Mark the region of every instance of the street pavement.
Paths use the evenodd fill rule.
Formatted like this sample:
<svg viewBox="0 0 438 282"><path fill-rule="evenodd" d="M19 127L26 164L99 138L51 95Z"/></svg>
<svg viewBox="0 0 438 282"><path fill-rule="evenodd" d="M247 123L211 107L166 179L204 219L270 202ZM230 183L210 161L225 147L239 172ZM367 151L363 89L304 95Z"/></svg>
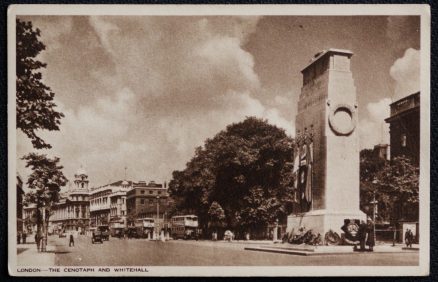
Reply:
<svg viewBox="0 0 438 282"><path fill-rule="evenodd" d="M55 265L55 260L56 254L55 256L56 245L49 245L46 247L47 251L45 252L38 252L33 236L27 236L25 244L21 243L17 245L17 266L33 266L38 267L51 266Z"/></svg>
<svg viewBox="0 0 438 282"><path fill-rule="evenodd" d="M413 266L418 265L419 257L417 252L395 253L357 253L338 255L328 255L307 257L282 254L248 251L244 250L244 246L255 245L244 241L230 243L222 241L189 241L177 240L164 242L158 241L150 241L143 239L123 239L113 238L100 244L91 244L91 237L83 236L76 238L74 247L68 247L68 238L59 238L55 236L50 236L49 243L56 248L55 253L55 265L60 266L255 266L297 266L316 265L320 266L341 265L361 266L365 265L372 266Z"/></svg>

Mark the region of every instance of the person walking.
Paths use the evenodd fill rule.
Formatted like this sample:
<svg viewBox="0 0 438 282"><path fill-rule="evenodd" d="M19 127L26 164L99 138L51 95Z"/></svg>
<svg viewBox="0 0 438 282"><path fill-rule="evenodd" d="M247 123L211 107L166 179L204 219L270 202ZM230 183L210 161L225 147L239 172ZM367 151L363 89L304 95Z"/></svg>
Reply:
<svg viewBox="0 0 438 282"><path fill-rule="evenodd" d="M410 243L410 238L409 238L410 236L410 232L409 234L410 229L407 229L405 233L405 241L406 247L409 247Z"/></svg>
<svg viewBox="0 0 438 282"><path fill-rule="evenodd" d="M407 229L405 236L405 238L406 244L408 248L412 248L412 245L414 238L413 232L409 229Z"/></svg>
<svg viewBox="0 0 438 282"><path fill-rule="evenodd" d="M26 232L23 232L22 237L22 243L25 244L26 244L26 239L27 235Z"/></svg>
<svg viewBox="0 0 438 282"><path fill-rule="evenodd" d="M36 232L35 237L34 237L37 248L38 253L40 250L40 237L38 233L39 232Z"/></svg>
<svg viewBox="0 0 438 282"><path fill-rule="evenodd" d="M375 245L374 225L374 223L370 218L367 222L367 223L366 229L367 235L366 245L368 246L368 250L371 252L373 252L373 248Z"/></svg>
<svg viewBox="0 0 438 282"><path fill-rule="evenodd" d="M17 235L17 244L20 244L21 242L21 232L18 232Z"/></svg>
<svg viewBox="0 0 438 282"><path fill-rule="evenodd" d="M360 252L364 252L365 250L366 237L367 235L366 229L366 225L364 221L362 219L359 225L357 236L359 240L360 244L360 248L359 250Z"/></svg>
<svg viewBox="0 0 438 282"><path fill-rule="evenodd" d="M73 244L74 247L74 239L73 234L70 234L69 239L69 246L70 248Z"/></svg>

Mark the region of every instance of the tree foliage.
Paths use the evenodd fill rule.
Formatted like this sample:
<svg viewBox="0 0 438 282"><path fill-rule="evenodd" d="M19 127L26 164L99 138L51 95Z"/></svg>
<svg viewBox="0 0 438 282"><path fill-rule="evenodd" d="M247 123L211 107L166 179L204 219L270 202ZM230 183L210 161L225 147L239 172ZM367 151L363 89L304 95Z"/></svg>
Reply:
<svg viewBox="0 0 438 282"><path fill-rule="evenodd" d="M223 227L225 218L225 214L220 204L215 201L213 201L208 211L209 221L209 227L215 229Z"/></svg>
<svg viewBox="0 0 438 282"><path fill-rule="evenodd" d="M53 206L59 201L61 187L66 186L67 180L62 171L62 167L59 163L59 157L49 158L44 154L31 153L21 158L26 161L26 167L29 167L32 171L27 180L27 185L30 190L25 196L25 205L34 204L36 205L36 214L37 232L41 235L47 235L47 227Z"/></svg>
<svg viewBox="0 0 438 282"><path fill-rule="evenodd" d="M36 133L37 130L59 130L60 120L65 115L55 110L56 105L53 100L55 95L48 86L45 85L42 81L41 69L46 67L46 64L36 59L40 52L45 50L45 45L39 40L40 32L38 28L34 30L31 22L24 22L17 19L16 22L16 107L17 127L29 137L35 149L51 148L51 145L47 143L40 137Z"/></svg>
<svg viewBox="0 0 438 282"><path fill-rule="evenodd" d="M372 209L369 205L375 195L378 205L378 219L387 221L408 220L418 220L419 185L419 168L413 164L411 160L405 157L396 157L390 161L386 161L379 158L373 154L372 150L363 150L361 153L361 206L368 214L372 214Z"/></svg>
<svg viewBox="0 0 438 282"><path fill-rule="evenodd" d="M278 218L283 221L291 211L293 202L293 177L292 173L294 141L281 129L269 124L265 120L249 117L242 122L230 125L211 139L206 140L204 146L196 149L195 155L187 164L185 169L181 171L174 171L172 180L169 184L169 192L176 201L178 209L182 212L197 214L202 228L207 229L211 204L216 201L221 204L225 214L225 225L235 230L252 230L255 226L262 227Z"/></svg>

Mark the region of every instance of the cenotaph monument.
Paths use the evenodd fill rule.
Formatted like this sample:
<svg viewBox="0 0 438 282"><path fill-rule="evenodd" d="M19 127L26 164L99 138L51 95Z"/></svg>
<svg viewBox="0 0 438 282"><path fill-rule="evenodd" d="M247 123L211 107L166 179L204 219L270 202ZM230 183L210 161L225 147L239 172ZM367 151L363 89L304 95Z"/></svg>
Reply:
<svg viewBox="0 0 438 282"><path fill-rule="evenodd" d="M329 49L317 54L302 71L303 77L303 84L298 103L298 112L296 118L296 128L297 148L294 169L297 173L297 192L296 197L299 204L298 209L288 217L287 224L288 231L297 230L302 227L324 236L330 230L340 235L344 232L340 229L346 222L366 219L366 215L360 211L359 200L359 164L358 115L356 90L350 66L350 61L353 53L347 50Z"/></svg>

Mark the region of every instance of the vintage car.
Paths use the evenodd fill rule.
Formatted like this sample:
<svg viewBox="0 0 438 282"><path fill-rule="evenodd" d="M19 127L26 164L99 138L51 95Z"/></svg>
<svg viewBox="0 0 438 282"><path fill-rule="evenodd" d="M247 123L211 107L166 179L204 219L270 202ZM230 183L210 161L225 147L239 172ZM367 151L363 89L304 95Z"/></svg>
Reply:
<svg viewBox="0 0 438 282"><path fill-rule="evenodd" d="M137 229L132 227L129 227L127 230L127 235L128 239L135 238L139 238L139 235Z"/></svg>
<svg viewBox="0 0 438 282"><path fill-rule="evenodd" d="M102 232L98 230L94 230L92 233L92 239L91 237L92 244L95 244L96 242L103 243L103 239Z"/></svg>
<svg viewBox="0 0 438 282"><path fill-rule="evenodd" d="M109 239L110 233L109 226L107 225L101 225L97 227L97 230L101 232L101 235L103 239L104 240L108 241Z"/></svg>

